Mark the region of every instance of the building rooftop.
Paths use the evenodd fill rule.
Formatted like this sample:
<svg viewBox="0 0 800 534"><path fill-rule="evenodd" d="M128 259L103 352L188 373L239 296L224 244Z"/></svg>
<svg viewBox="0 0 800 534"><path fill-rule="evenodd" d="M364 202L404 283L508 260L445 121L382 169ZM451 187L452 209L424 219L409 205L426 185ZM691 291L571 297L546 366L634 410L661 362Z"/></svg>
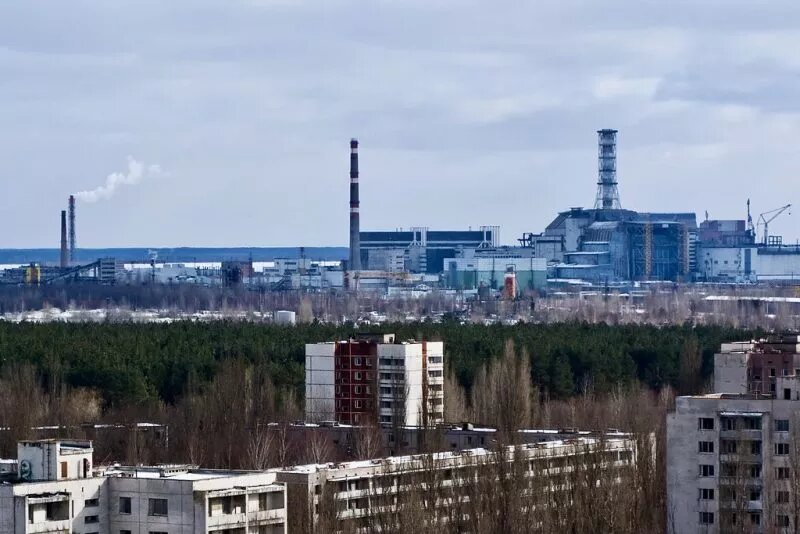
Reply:
<svg viewBox="0 0 800 534"><path fill-rule="evenodd" d="M323 471L330 472L341 471L345 477L344 471L373 468L423 468L426 460L437 462L455 461L472 457L480 458L496 454L496 450L484 448L476 448L457 451L450 451L400 456L394 456L376 459L331 463L298 465L287 468L278 468L273 471L311 474ZM580 436L573 439L561 440L553 440L507 447L509 451L520 450L553 450L593 445L604 443L618 445L623 445L625 439L619 438L604 440L593 437Z"/></svg>
<svg viewBox="0 0 800 534"><path fill-rule="evenodd" d="M194 481L223 478L232 476L258 473L256 471L203 469L196 466L184 465L135 466L127 466L114 465L98 469L100 476L113 477L155 479L165 479L181 481Z"/></svg>

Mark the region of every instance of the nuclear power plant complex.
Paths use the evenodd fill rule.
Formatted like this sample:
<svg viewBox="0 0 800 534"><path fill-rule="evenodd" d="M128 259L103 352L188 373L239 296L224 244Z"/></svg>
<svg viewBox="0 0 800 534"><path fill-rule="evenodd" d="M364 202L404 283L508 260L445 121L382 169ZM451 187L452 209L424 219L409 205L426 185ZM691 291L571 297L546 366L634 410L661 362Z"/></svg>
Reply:
<svg viewBox="0 0 800 534"><path fill-rule="evenodd" d="M746 216L739 220L698 219L694 212L640 212L622 203L617 172L618 130L602 129L597 131L598 160L595 199L592 207L569 207L555 214L553 219L542 231L525 233L508 243L501 242L499 225L478 225L468 228L443 229L414 226L389 231L370 228L370 206L364 206L366 229L362 230L358 139L350 139L348 253L335 260L309 258L301 247L299 255L262 262L223 256L202 264L159 258L155 251L138 258L99 257L78 262L76 196L68 196L67 209L60 212L60 251L58 263L35 262L6 268L0 275L0 284L65 284L77 282L111 284L154 283L191 283L207 285L243 285L261 290L341 290L413 295L436 290L468 294L501 295L507 298L568 288L621 287L644 283L800 284L800 245L784 243L782 237L768 232L771 221L790 213L791 204L769 209L753 217L746 199ZM365 186L370 184L368 170Z"/></svg>

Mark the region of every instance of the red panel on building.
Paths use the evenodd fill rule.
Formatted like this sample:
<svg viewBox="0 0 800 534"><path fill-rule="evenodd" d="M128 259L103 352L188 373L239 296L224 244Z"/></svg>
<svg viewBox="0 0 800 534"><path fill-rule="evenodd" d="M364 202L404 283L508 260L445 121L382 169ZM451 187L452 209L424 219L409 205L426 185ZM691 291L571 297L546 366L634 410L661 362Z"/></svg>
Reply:
<svg viewBox="0 0 800 534"><path fill-rule="evenodd" d="M377 344L371 341L351 340L350 341L337 343L334 354L335 384L335 417L338 422L344 424L363 424L377 421L376 401L377 395Z"/></svg>

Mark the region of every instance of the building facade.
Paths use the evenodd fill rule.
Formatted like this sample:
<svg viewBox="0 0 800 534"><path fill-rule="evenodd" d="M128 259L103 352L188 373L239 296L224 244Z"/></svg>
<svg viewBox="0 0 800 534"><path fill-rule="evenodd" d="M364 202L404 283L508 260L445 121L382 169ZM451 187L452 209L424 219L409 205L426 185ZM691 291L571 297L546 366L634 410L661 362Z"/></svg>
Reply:
<svg viewBox="0 0 800 534"><path fill-rule="evenodd" d="M636 441L628 438L603 439L582 437L566 441L546 441L491 450L484 448L341 463L304 465L278 471L278 480L286 484L289 501L290 530L326 522L316 530L325 532L364 531L392 521L391 516L404 507L425 504L426 521L462 521L469 512L469 503L479 500L478 494L494 484L499 472L510 473L506 468L513 463L519 476L520 488L536 488L546 493L565 490L570 486L569 475L579 471L578 465L590 463L594 473L608 472L631 465L636 461ZM606 480L618 481L618 477L611 475ZM477 507L470 513L478 513Z"/></svg>
<svg viewBox="0 0 800 534"><path fill-rule="evenodd" d="M442 422L444 410L443 375L444 348L442 342L411 341L397 342L393 334L380 335L366 335L343 341L306 345L306 420L310 422L331 421L346 424L366 424L375 423L400 426L434 425Z"/></svg>
<svg viewBox="0 0 800 534"><path fill-rule="evenodd" d="M798 358L798 336L774 336L763 340L725 344L715 358L714 394L679 397L676 401L676 410L667 417L667 465L668 527L674 533L759 532L796 532L800 510L800 389Z"/></svg>
<svg viewBox="0 0 800 534"><path fill-rule="evenodd" d="M0 534L56 533L173 534L205 533L272 534L286 533L286 496L284 486L276 482L276 474L267 472L223 471L198 469L190 466L125 467L119 466L97 469L92 464L92 446L90 441L64 440L23 441L18 445L17 471L4 473L0 486Z"/></svg>
<svg viewBox="0 0 800 534"><path fill-rule="evenodd" d="M392 271L403 270L415 273L440 273L444 271L446 259L456 257L458 253L471 250L497 247L499 243L499 226L482 226L478 229L458 230L433 230L423 227L414 227L408 230L388 231L372 231L360 233L360 242L362 267L367 270L387 270Z"/></svg>

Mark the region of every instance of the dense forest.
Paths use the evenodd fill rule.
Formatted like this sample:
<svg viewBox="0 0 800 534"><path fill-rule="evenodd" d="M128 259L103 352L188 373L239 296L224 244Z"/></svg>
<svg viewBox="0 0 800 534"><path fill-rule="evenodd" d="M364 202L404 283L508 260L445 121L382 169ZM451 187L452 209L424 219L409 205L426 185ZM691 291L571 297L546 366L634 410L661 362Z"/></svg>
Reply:
<svg viewBox="0 0 800 534"><path fill-rule="evenodd" d="M0 324L0 375L20 364L31 364L46 384L62 382L71 387L95 390L101 397L105 408L156 401L173 404L190 388L209 384L225 361L241 360L264 371L280 391L291 391L300 398L303 393L304 343L346 338L354 333L353 327L314 324L285 327L242 322L193 323L179 322L168 324L55 323L45 324ZM380 327L381 331L397 333L399 339L444 340L448 370L468 392L479 370L503 354L505 342L512 340L517 352L528 357L532 384L541 394L553 399L565 399L590 389L597 394L639 382L656 391L666 385L682 393L699 389L713 370L712 357L722 341L750 339L755 332L715 326L646 326L569 323L544 325L463 325L453 320L440 323L397 324Z"/></svg>

